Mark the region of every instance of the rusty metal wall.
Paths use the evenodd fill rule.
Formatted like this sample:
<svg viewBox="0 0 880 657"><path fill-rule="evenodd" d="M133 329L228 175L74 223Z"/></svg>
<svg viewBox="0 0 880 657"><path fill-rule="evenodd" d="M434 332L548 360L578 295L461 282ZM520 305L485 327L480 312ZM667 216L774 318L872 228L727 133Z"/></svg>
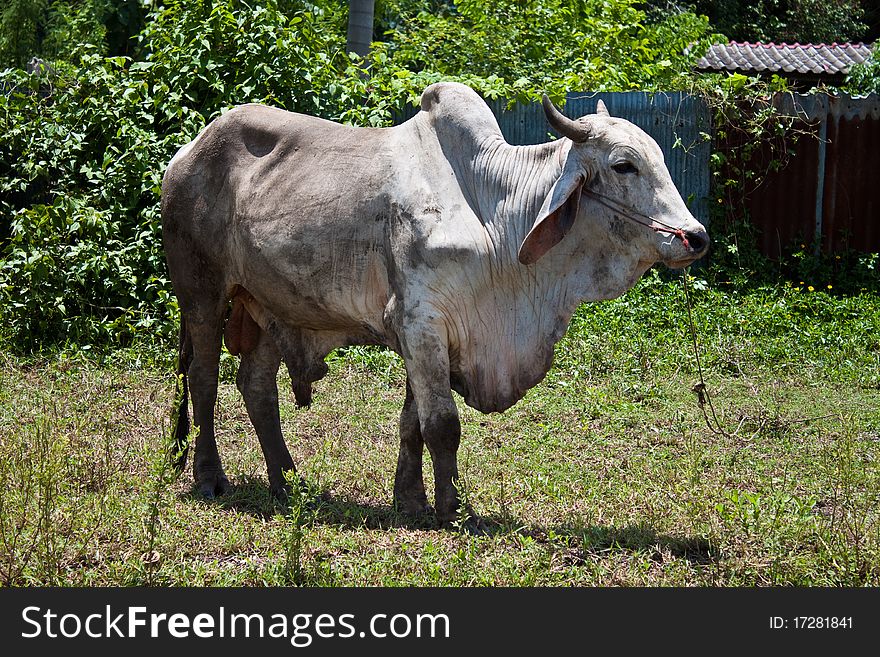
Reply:
<svg viewBox="0 0 880 657"><path fill-rule="evenodd" d="M817 146L818 138L816 126L801 121L796 127L805 133L794 144L791 156L783 170L766 172L757 189L749 191L746 204L752 224L756 227L756 245L763 254L778 260L791 251L792 245L808 247L813 243L816 226L816 192L819 157ZM769 146L763 145L758 155L754 156L750 164L763 172L769 169L774 155ZM749 180L744 183L749 188Z"/></svg>
<svg viewBox="0 0 880 657"><path fill-rule="evenodd" d="M794 153L783 170L770 174L761 186L750 195L748 205L752 221L759 231L759 248L768 256L777 258L802 244L830 254L850 249L862 252L880 252L880 97L873 95L863 98L852 98L846 95L788 95L777 98L778 106L802 120L801 125L812 133L797 142Z"/></svg>
<svg viewBox="0 0 880 657"><path fill-rule="evenodd" d="M848 248L869 252L880 252L880 118L864 118L839 118L829 125L825 182L823 246L829 251L838 251Z"/></svg>

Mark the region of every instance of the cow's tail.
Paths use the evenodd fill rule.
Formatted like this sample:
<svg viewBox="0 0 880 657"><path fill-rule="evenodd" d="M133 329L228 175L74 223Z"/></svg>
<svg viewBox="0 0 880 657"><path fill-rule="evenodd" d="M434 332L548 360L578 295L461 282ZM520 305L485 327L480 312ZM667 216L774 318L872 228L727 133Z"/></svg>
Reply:
<svg viewBox="0 0 880 657"><path fill-rule="evenodd" d="M178 472L182 472L186 464L189 446L190 422L188 408L188 393L187 376L193 353L192 341L188 333L183 315L181 315L179 345L176 375L177 383L174 407L172 411L172 425L173 441L170 447L172 464Z"/></svg>

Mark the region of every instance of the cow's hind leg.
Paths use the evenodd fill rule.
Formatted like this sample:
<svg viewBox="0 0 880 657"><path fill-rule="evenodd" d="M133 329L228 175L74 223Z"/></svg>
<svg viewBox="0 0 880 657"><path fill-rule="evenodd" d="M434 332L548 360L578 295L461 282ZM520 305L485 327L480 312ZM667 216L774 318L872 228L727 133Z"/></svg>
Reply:
<svg viewBox="0 0 880 657"><path fill-rule="evenodd" d="M248 414L255 429L265 458L270 486L273 494L281 498L286 491L285 472L295 470L294 463L283 438L281 429L278 400L277 375L281 360L281 354L274 341L266 332L261 330L255 348L247 353L242 352L236 383L244 399Z"/></svg>
<svg viewBox="0 0 880 657"><path fill-rule="evenodd" d="M394 485L394 501L396 509L400 512L409 515L420 515L430 511L427 501L422 472L424 442L422 437L418 413L409 381L407 381L406 396L400 419L400 448Z"/></svg>
<svg viewBox="0 0 880 657"><path fill-rule="evenodd" d="M208 498L225 493L230 487L222 466L215 439L214 422L214 410L216 406L223 321L227 303L223 300L209 313L191 313L186 317L187 327L192 344L192 359L188 372L190 392L193 408L193 422L198 431L195 441L193 468L194 479L200 493Z"/></svg>

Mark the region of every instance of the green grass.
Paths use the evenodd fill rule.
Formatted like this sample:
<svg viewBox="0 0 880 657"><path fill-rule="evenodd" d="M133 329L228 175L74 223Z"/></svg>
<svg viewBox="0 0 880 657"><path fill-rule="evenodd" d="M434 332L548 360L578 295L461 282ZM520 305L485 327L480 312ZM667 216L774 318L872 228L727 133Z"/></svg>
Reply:
<svg viewBox="0 0 880 657"><path fill-rule="evenodd" d="M708 429L691 388L697 380L682 291L678 285L652 273L619 300L582 307L557 350L556 365L546 379L509 412L487 416L461 405L464 440L459 454L463 493L489 529L485 536L433 529L430 522L399 518L390 507L397 448L397 419L404 395L402 365L395 355L375 349L350 349L332 355L330 375L317 384L313 407L300 411L285 394L280 415L290 449L307 484L302 500L284 509L269 496L261 452L234 383L235 359L225 357L217 416L219 449L235 488L230 495L208 503L193 494L190 470L174 481L163 462L175 381L160 354L147 350L112 353L101 362L68 355L36 362L0 355L0 583L7 585L251 585L603 586L880 585L880 300L873 290L841 297L792 285L737 291L716 290L698 281L693 303L706 379L725 436ZM431 496L430 458L425 459L426 482Z"/></svg>

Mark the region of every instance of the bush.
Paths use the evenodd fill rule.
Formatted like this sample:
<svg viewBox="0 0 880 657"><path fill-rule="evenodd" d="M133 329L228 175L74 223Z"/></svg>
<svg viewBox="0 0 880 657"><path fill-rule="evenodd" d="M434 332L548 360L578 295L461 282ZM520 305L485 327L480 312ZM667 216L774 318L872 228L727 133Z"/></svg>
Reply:
<svg viewBox="0 0 880 657"><path fill-rule="evenodd" d="M54 74L28 75L13 69L0 74L0 134L0 211L4 219L0 235L3 257L0 267L0 329L11 346L25 352L52 345L115 341L124 344L140 331L174 331L167 318L175 310L161 249L159 203L162 170L178 147L193 138L209 121L231 105L251 101L270 102L287 108L315 112L341 98L332 85L337 63L350 66L341 38L325 29L323 12L311 7L286 16L273 1L254 9L242 3L174 0L152 16L140 38L144 61L101 56L95 46L80 46L72 64L59 63Z"/></svg>
<svg viewBox="0 0 880 657"><path fill-rule="evenodd" d="M167 161L174 140L154 132L155 113L148 82L126 68L128 60L83 54L79 66L65 71L52 80L48 92L37 77L7 72L2 81L15 89L0 98L0 167L0 212L8 219L0 268L0 323L21 350L32 351L45 342L103 341L112 335L121 340L127 339L133 330L155 326L163 309L155 303L167 297L167 282L162 278L163 260L159 247L157 203L161 178L155 163Z"/></svg>
<svg viewBox="0 0 880 657"><path fill-rule="evenodd" d="M12 350L30 352L61 345L124 344L141 335L167 337L173 332L176 307L167 277L160 239L159 198L162 172L175 151L227 108L245 102L261 102L357 125L386 126L405 103L415 103L426 85L444 79L459 79L490 99L531 100L545 90L557 98L570 89L610 90L687 88L690 63L711 37L705 19L684 11L651 20L634 0L524 3L502 0L498 3L389 0L379 12L390 31L364 61L345 53L345 3L274 0L251 4L242 0L166 0L148 17L134 43L125 34L142 20L133 0L81 0L72 4L56 2L51 35L42 44L67 58L33 76L13 68L0 73L0 337ZM763 264L748 262L742 225L713 227L717 259L751 279ZM729 162L715 165L718 199L726 202L748 177ZM745 89L733 75L717 95L728 109L738 107L729 99ZM100 24L98 44L79 43L88 26ZM105 56L123 43L137 57ZM733 150L754 169L746 147ZM740 205L727 202L712 204L733 211ZM761 143L750 131L744 144ZM767 127L759 116L749 127ZM387 18L395 7L397 20Z"/></svg>
<svg viewBox="0 0 880 657"><path fill-rule="evenodd" d="M252 6L238 0L170 0L150 16L138 38L139 60L104 56L106 44L70 44L69 62L61 61L33 76L13 68L0 73L0 246L0 335L13 350L27 352L63 345L128 343L136 334L173 333L174 304L161 247L159 200L162 171L176 150L227 108L244 102L261 102L361 125L386 125L404 100L413 100L425 85L440 78L435 74L409 74L391 66L380 52L365 69L345 53L344 18L337 5L312 5L285 0L272 0ZM58 23L71 35L101 2L89 1ZM473 76L465 80L496 95L501 92L497 79L484 83Z"/></svg>
<svg viewBox="0 0 880 657"><path fill-rule="evenodd" d="M653 23L635 0L567 2L558 0L525 3L514 0L499 0L493 3L462 0L444 11L419 13L395 26L386 49L389 56L399 68L415 71L426 70L453 76L464 71L485 78L496 76L506 81L509 97L527 102L544 92L558 98L570 90L606 91L676 89L681 87L694 62L713 39L706 19L689 12L673 12Z"/></svg>
<svg viewBox="0 0 880 657"><path fill-rule="evenodd" d="M845 90L852 95L867 95L871 93L880 94L880 60L875 56L873 56L862 64L854 65L851 70L848 76Z"/></svg>

